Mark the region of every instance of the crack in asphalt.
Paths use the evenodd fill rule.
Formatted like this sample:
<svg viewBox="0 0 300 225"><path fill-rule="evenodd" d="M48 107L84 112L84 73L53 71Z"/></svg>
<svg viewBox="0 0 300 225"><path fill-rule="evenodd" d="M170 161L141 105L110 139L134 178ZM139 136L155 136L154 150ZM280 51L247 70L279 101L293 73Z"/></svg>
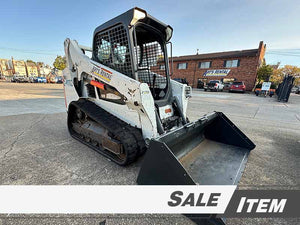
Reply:
<svg viewBox="0 0 300 225"><path fill-rule="evenodd" d="M255 118L260 108L258 107L253 117L254 118Z"/></svg>
<svg viewBox="0 0 300 225"><path fill-rule="evenodd" d="M3 158L6 158L7 154L8 154L12 151L14 150L15 145L18 141L21 136L25 133L30 130L37 124L43 120L45 119L46 115L44 115L40 120L36 121L29 126L30 127L26 129L17 135L15 139L10 146L10 149L6 152L4 154Z"/></svg>

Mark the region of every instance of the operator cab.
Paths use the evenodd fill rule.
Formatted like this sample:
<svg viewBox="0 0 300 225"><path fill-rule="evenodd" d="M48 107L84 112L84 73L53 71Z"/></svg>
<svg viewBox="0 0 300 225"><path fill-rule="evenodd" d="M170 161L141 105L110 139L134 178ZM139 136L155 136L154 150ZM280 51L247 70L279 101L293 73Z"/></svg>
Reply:
<svg viewBox="0 0 300 225"><path fill-rule="evenodd" d="M97 61L119 72L143 83L147 83L152 93L154 100L160 100L166 98L170 89L169 66L166 44L170 39L172 35L172 28L159 21L148 14L143 10L138 8L134 8L121 15L105 23L97 28L94 33L93 50L93 60Z"/></svg>

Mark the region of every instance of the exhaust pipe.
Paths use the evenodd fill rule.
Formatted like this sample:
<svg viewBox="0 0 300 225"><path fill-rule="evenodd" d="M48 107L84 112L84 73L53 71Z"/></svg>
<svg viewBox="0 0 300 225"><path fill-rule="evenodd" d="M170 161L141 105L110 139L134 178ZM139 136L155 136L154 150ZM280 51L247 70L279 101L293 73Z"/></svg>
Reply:
<svg viewBox="0 0 300 225"><path fill-rule="evenodd" d="M196 184L205 185L233 185L238 183L240 179L248 158L249 153L256 145L221 112L213 112L202 117L197 121L189 123L178 129L161 136L160 138L151 140L138 176L137 183L144 185L192 185Z"/></svg>

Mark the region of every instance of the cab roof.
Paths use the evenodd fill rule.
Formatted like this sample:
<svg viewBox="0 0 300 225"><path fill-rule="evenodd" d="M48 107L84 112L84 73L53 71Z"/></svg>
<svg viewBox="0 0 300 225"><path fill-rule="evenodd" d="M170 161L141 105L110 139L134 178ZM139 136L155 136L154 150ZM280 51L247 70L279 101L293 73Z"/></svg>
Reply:
<svg viewBox="0 0 300 225"><path fill-rule="evenodd" d="M123 24L127 29L131 26L131 22L133 19L135 10L141 11L141 12L145 13L145 18L138 20L138 22L142 22L156 28L158 30L163 34L166 40L166 28L169 27L173 30L171 26L167 25L164 23L153 17L144 10L140 8L136 7L133 8L118 16L112 19L97 27L94 32L94 36L99 32L103 31L118 24Z"/></svg>

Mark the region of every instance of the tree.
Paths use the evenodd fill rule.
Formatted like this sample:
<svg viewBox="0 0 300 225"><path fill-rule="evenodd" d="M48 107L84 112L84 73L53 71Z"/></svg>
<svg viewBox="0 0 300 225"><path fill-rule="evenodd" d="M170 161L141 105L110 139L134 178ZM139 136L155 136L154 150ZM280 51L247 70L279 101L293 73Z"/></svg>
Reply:
<svg viewBox="0 0 300 225"><path fill-rule="evenodd" d="M60 56L57 56L53 64L54 67L59 70L62 70L66 68L66 59L64 55L64 57Z"/></svg>
<svg viewBox="0 0 300 225"><path fill-rule="evenodd" d="M258 81L259 85L261 82L262 81L268 81L273 72L273 68L269 65L266 65L265 61L262 66L258 69L257 73Z"/></svg>
<svg viewBox="0 0 300 225"><path fill-rule="evenodd" d="M28 60L25 61L28 63L36 63L32 60L28 59Z"/></svg>
<svg viewBox="0 0 300 225"><path fill-rule="evenodd" d="M283 79L285 75L291 75L296 77L294 84L297 85L300 83L300 68L296 66L289 65L285 65L284 67L274 70L274 71L271 77L270 76L270 81L277 85L282 82Z"/></svg>

